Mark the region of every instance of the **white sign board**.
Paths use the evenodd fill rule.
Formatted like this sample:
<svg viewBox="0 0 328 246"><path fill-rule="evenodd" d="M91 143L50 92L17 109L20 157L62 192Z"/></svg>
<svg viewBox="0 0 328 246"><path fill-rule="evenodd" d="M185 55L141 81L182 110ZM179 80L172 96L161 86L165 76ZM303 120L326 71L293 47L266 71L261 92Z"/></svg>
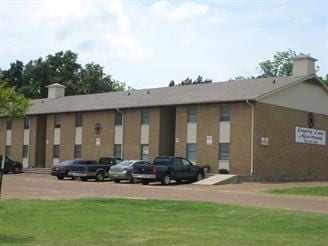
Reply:
<svg viewBox="0 0 328 246"><path fill-rule="evenodd" d="M266 146L270 145L269 144L269 138L267 137L261 137L261 145Z"/></svg>
<svg viewBox="0 0 328 246"><path fill-rule="evenodd" d="M101 142L100 138L96 138L96 146L100 146L100 140Z"/></svg>
<svg viewBox="0 0 328 246"><path fill-rule="evenodd" d="M211 136L206 136L206 144L208 145L212 145L213 143L213 137Z"/></svg>
<svg viewBox="0 0 328 246"><path fill-rule="evenodd" d="M296 127L295 130L295 141L298 143L302 143L320 145L326 145L326 131L317 129L307 128L300 127Z"/></svg>

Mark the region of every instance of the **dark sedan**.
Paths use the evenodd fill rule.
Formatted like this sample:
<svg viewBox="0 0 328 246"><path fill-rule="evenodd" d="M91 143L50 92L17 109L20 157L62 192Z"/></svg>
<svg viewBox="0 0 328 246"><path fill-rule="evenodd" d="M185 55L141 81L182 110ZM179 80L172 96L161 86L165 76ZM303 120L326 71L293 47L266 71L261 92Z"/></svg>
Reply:
<svg viewBox="0 0 328 246"><path fill-rule="evenodd" d="M63 180L65 177L69 177L73 178L73 176L68 175L68 173L71 169L72 166L77 165L83 164L83 160L77 159L73 160L66 160L62 162L61 162L57 165L53 166L51 170L51 174L52 176L56 176L59 180Z"/></svg>
<svg viewBox="0 0 328 246"><path fill-rule="evenodd" d="M151 164L145 161L141 160L125 160L127 161L123 161L118 164L111 167L110 172L110 176L114 181L114 182L118 183L122 180L128 180L133 183L139 182L138 181L138 179L133 177L132 178L133 169L139 165L143 165L141 166L147 165L151 165Z"/></svg>
<svg viewBox="0 0 328 246"><path fill-rule="evenodd" d="M11 172L15 174L22 172L23 166L21 162L11 160L11 159L6 156L5 155L5 160L4 164L3 171L5 174L9 172ZM2 155L0 155L0 168L1 166L3 159Z"/></svg>

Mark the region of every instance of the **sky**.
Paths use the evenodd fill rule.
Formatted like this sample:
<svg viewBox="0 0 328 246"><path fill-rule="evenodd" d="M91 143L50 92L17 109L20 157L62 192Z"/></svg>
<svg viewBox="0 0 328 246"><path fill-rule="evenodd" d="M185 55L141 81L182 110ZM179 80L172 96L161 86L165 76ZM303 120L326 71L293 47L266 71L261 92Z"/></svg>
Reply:
<svg viewBox="0 0 328 246"><path fill-rule="evenodd" d="M20 59L23 63L61 51L70 50L78 54L78 62L83 65L92 62L103 65L105 73L135 89L161 87L167 86L172 79L178 82L188 77L195 79L199 75L211 79L215 82L224 81L240 76L257 76L260 72L258 63L271 59L276 52L291 49L299 53L309 54L318 60L319 77L328 73L328 0L297 1L205 1L136 1L98 0L94 1L80 0L0 0L0 69L9 69L10 63Z"/></svg>

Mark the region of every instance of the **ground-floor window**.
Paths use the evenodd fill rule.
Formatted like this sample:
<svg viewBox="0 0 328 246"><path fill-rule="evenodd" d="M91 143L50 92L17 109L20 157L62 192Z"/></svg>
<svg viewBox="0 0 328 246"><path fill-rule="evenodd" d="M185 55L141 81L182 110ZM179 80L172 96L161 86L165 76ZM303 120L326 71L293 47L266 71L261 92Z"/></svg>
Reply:
<svg viewBox="0 0 328 246"><path fill-rule="evenodd" d="M53 145L53 158L59 158L60 154L59 147L59 145Z"/></svg>
<svg viewBox="0 0 328 246"><path fill-rule="evenodd" d="M194 143L190 144L187 144L187 159L189 159L191 161L195 162L196 160L196 144Z"/></svg>
<svg viewBox="0 0 328 246"><path fill-rule="evenodd" d="M122 145L120 144L115 144L114 147L114 157L119 158L121 158L122 154Z"/></svg>
<svg viewBox="0 0 328 246"><path fill-rule="evenodd" d="M230 144L228 143L220 143L219 146L219 160L229 160L230 158Z"/></svg>
<svg viewBox="0 0 328 246"><path fill-rule="evenodd" d="M75 145L74 148L74 158L82 158L82 150L81 145Z"/></svg>
<svg viewBox="0 0 328 246"><path fill-rule="evenodd" d="M28 156L28 145L23 145L23 158L27 158Z"/></svg>
<svg viewBox="0 0 328 246"><path fill-rule="evenodd" d="M6 145L5 148L5 155L9 157L11 156L11 145Z"/></svg>
<svg viewBox="0 0 328 246"><path fill-rule="evenodd" d="M142 145L141 146L141 159L145 161L148 161L149 155L149 146L144 144Z"/></svg>

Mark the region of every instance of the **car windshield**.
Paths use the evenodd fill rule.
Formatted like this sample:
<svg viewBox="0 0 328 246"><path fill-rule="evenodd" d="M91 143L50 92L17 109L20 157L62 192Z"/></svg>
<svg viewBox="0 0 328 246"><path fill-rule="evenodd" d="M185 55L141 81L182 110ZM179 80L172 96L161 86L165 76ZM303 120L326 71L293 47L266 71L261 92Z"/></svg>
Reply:
<svg viewBox="0 0 328 246"><path fill-rule="evenodd" d="M126 167L131 165L133 162L131 161L122 161L124 162L120 162L120 163L116 165Z"/></svg>
<svg viewBox="0 0 328 246"><path fill-rule="evenodd" d="M74 164L75 161L73 160L68 160L64 161L58 164L61 166L66 166Z"/></svg>

